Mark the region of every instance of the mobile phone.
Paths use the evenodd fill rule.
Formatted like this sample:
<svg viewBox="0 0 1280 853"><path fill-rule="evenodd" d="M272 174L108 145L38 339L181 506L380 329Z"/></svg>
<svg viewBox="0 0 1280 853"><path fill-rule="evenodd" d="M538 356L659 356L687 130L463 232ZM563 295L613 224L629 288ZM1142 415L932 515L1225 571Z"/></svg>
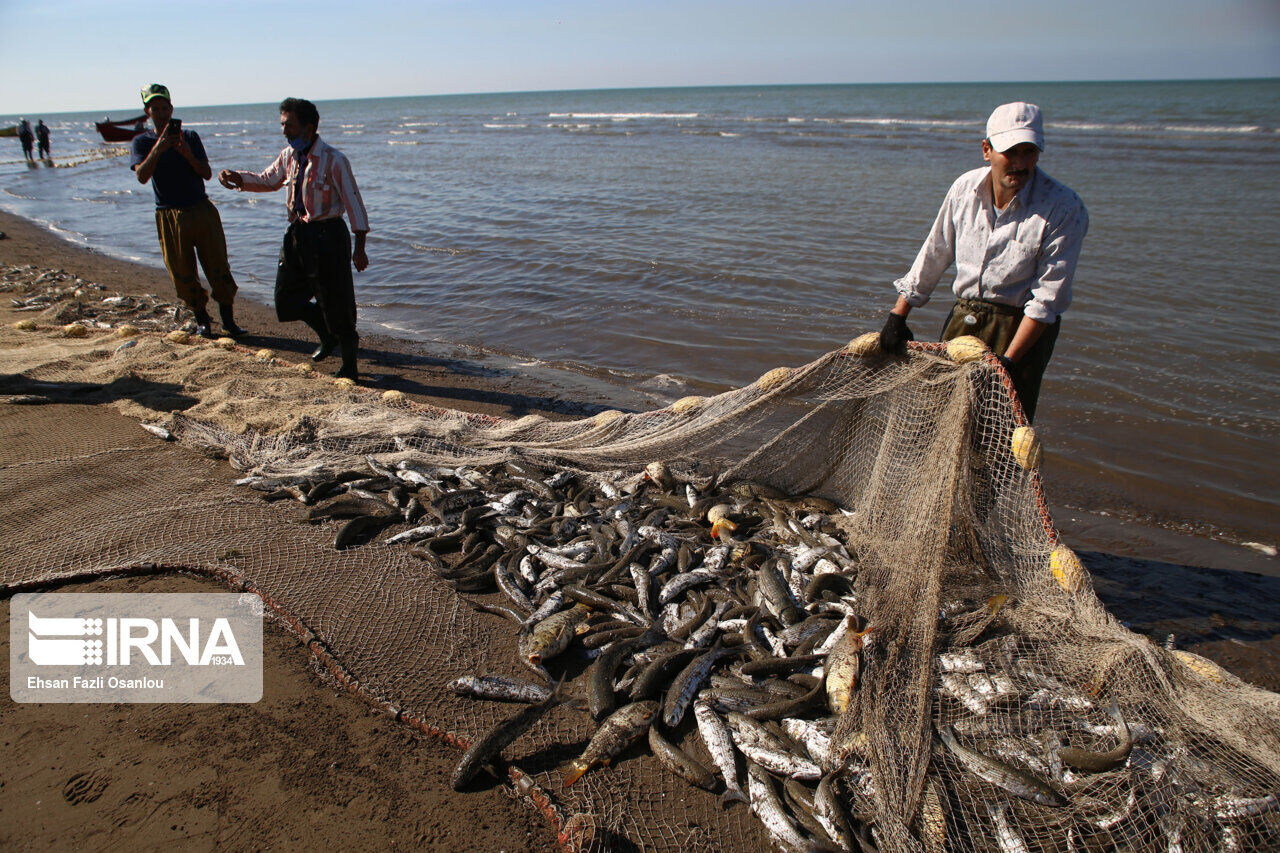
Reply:
<svg viewBox="0 0 1280 853"><path fill-rule="evenodd" d="M168 123L166 129L166 135L175 136L180 134L182 121L180 118L171 118Z"/></svg>

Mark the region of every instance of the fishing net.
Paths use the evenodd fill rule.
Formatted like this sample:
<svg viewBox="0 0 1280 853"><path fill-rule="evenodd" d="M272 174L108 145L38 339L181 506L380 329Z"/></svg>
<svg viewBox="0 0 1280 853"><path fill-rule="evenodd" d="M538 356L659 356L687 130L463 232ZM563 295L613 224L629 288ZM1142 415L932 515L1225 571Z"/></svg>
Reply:
<svg viewBox="0 0 1280 853"><path fill-rule="evenodd" d="M659 460L689 482L744 483L834 503L826 522L843 544L858 614L868 627L854 702L835 722L830 761L864 846L887 850L1254 850L1280 848L1280 701L1199 657L1162 647L1127 630L1104 610L1078 560L1059 541L1040 491L1039 448L994 358L916 343L906 358L885 357L865 338L803 366L772 371L751 385L710 398L687 398L657 412L606 412L584 420L504 419L433 408L306 373L267 352L164 337L175 325L173 307L154 297L114 297L58 271L8 269L2 284L35 328L0 330L0 412L14 437L0 457L0 524L7 546L1 577L8 593L91 576L182 568L261 595L273 617L305 641L336 682L420 731L463 746L511 713L511 707L457 696L446 685L460 673L519 673L515 624L476 609L432 565L382 536L341 551L333 546L337 523L303 524L304 507L292 499L269 501L236 478L308 483L322 472L498 466L515 460L547 473L568 471L606 493L636 493L646 465ZM578 707L556 707L505 752L512 782L551 818L565 846L572 849L757 850L773 843L763 824L743 805L720 810L713 794L693 788L635 747L566 788L555 769L581 752L598 725ZM70 442L64 413L88 402L120 410L88 444ZM671 734L687 752L712 766L695 728L686 723ZM587 662L572 648L560 663L572 682ZM162 426L176 443L141 430L139 422ZM121 337L124 322L141 328L137 336Z"/></svg>

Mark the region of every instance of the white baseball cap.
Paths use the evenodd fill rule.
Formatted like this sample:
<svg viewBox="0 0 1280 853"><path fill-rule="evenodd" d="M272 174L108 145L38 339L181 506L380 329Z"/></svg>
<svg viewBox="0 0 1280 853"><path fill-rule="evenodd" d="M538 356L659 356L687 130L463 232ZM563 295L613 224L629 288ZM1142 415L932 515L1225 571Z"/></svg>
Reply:
<svg viewBox="0 0 1280 853"><path fill-rule="evenodd" d="M995 150L1003 152L1023 142L1032 142L1039 150L1044 151L1043 121L1040 108L1034 104L1023 102L1014 102L999 106L992 113L986 124L986 136Z"/></svg>

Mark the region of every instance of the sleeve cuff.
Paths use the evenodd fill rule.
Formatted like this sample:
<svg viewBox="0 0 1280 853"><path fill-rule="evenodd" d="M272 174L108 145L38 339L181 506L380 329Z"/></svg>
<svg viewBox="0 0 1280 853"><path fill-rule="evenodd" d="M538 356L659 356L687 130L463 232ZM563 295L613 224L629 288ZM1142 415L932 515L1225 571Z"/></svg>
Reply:
<svg viewBox="0 0 1280 853"><path fill-rule="evenodd" d="M929 300L928 296L919 293L912 288L911 285L904 280L898 280L894 284L897 293L910 305L914 308L922 306Z"/></svg>
<svg viewBox="0 0 1280 853"><path fill-rule="evenodd" d="M1033 301L1027 303L1024 307L1023 312L1025 316L1037 321L1048 324L1054 324L1060 315L1039 303Z"/></svg>

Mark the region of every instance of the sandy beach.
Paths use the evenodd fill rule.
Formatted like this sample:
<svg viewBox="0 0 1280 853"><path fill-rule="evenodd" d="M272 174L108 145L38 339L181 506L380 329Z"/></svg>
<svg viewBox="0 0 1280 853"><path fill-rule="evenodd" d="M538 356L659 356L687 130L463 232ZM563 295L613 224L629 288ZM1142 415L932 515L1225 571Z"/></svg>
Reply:
<svg viewBox="0 0 1280 853"><path fill-rule="evenodd" d="M446 782L457 753L443 743L424 739L319 676L305 646L284 630L270 623L265 630L264 698L256 705L27 705L1 701L0 843L7 849L95 846L267 849L340 844L355 851L382 848L520 850L555 849L555 837L536 811L498 786L455 795ZM1045 471L1055 523L1094 575L1096 589L1112 613L1136 631L1161 641L1173 633L1178 647L1208 657L1245 680L1272 691L1280 691L1280 569L1275 558L1200 538L1166 533L1072 512L1071 495L1054 495L1051 463ZM423 403L505 417L537 413L553 418L582 416L603 409L602 401L575 399L573 388L466 359L427 354L410 342L372 335L362 340L361 375L378 390L398 390ZM66 271L122 294L172 294L164 270L127 263L62 240L29 222L0 212L0 263ZM102 433L138 428L110 405L4 406L0 418L0 464L16 463L29 436L53 430L68 444L89 443ZM240 300L236 317L252 334L251 345L272 348L287 360L302 361L315 345L301 324L278 324L270 307ZM76 592L222 591L211 581L172 573L74 584ZM175 445L164 449L165 466L231 482L236 472ZM5 299L0 322L19 320Z"/></svg>

